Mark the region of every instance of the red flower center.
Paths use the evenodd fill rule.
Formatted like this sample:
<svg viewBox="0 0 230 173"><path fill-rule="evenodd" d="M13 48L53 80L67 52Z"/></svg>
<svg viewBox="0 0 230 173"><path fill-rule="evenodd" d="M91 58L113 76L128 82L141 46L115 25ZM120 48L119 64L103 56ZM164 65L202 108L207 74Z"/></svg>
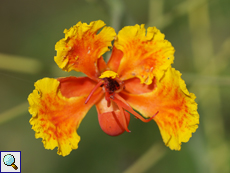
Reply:
<svg viewBox="0 0 230 173"><path fill-rule="evenodd" d="M106 92L110 93L108 94L113 94L113 93L121 88L119 83L114 79L110 78L104 78L103 81L104 79L104 83L106 90Z"/></svg>
<svg viewBox="0 0 230 173"><path fill-rule="evenodd" d="M111 99L114 100L115 93L119 93L120 92L125 88L124 86L124 82L122 81L118 78L117 77L113 79L111 77L107 77L102 79L105 82L100 86L103 86L105 93L105 98L107 101L107 106L109 107L111 103Z"/></svg>
<svg viewBox="0 0 230 173"><path fill-rule="evenodd" d="M118 121L123 123L122 124L122 125L125 131L130 132L131 132L128 128L129 121L127 121L125 115L126 117L124 110L126 110L131 113L138 119L139 119L144 122L148 122L152 120L158 113L157 111L151 118L147 119L145 119L131 108L131 107L119 94L119 92L123 91L125 87L125 86L124 82L117 77L104 77L106 78L102 78L92 90L87 98L85 102L86 105L93 94L99 87L103 87L103 89L105 93L105 99L107 102L107 107L110 107L111 103L111 100L116 103L121 113L121 120ZM110 134L106 132L107 131L104 131L108 134Z"/></svg>

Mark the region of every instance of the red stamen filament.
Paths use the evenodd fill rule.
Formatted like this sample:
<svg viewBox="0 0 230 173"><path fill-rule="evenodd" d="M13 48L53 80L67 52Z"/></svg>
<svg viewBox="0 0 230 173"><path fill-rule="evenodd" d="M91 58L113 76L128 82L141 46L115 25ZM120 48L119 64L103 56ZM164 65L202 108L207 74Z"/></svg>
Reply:
<svg viewBox="0 0 230 173"><path fill-rule="evenodd" d="M126 118L124 112L124 110L121 105L117 104L117 105L119 108L121 112L122 116L122 118L125 130L128 132L132 132L128 129Z"/></svg>
<svg viewBox="0 0 230 173"><path fill-rule="evenodd" d="M105 98L107 102L107 107L110 107L111 104L110 95L108 92L105 92Z"/></svg>
<svg viewBox="0 0 230 173"><path fill-rule="evenodd" d="M97 83L97 84L92 90L88 96L85 102L86 105L93 94L104 82L102 79L101 81ZM108 101L108 100L107 99L107 101Z"/></svg>
<svg viewBox="0 0 230 173"><path fill-rule="evenodd" d="M133 114L133 115L139 119L144 122L150 122L159 112L158 110L151 118L145 119L131 108L131 106L122 98L117 94L115 94L113 101L119 106Z"/></svg>

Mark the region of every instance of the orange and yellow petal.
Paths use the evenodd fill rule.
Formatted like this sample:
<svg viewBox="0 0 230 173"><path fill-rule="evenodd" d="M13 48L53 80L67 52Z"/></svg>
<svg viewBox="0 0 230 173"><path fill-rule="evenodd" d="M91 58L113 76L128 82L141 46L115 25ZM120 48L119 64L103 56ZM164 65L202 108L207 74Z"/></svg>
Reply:
<svg viewBox="0 0 230 173"><path fill-rule="evenodd" d="M123 52L122 51L118 49L114 46L112 50L111 56L107 64L108 67L112 70L116 72L117 72L120 64L120 62L123 56Z"/></svg>
<svg viewBox="0 0 230 173"><path fill-rule="evenodd" d="M119 67L117 72L121 78L121 80L126 80L134 77L138 77L141 81L141 83L144 83L148 85L152 83L153 78L156 77L157 81L161 79L163 75L165 70L173 63L174 57L174 49L169 41L164 39L165 36L155 27L149 27L147 30L147 34L145 28L143 24L141 25L129 26L125 27L119 32L114 44L115 47L123 52L123 57L121 58ZM117 56L118 60L119 62L119 56Z"/></svg>
<svg viewBox="0 0 230 173"><path fill-rule="evenodd" d="M100 20L89 23L89 25L85 23L79 22L68 30L66 28L64 31L66 37L57 42L55 46L55 50L57 51L57 55L54 57L55 61L59 67L65 71L69 71L73 70L82 72L92 78L97 78L100 74L97 64L100 57L112 46L111 41L113 41L116 34L112 27L104 27L105 23ZM99 32L100 28L102 30Z"/></svg>
<svg viewBox="0 0 230 173"><path fill-rule="evenodd" d="M98 59L98 63L97 64L99 72L101 73L105 71L107 67L107 65L102 56Z"/></svg>
<svg viewBox="0 0 230 173"><path fill-rule="evenodd" d="M76 131L85 115L94 103L98 96L94 94L88 104L84 103L87 96L85 93L80 96L67 98L63 96L60 89L60 82L56 79L48 78L44 78L35 82L35 88L33 92L29 95L28 99L30 106L29 111L32 116L30 120L30 124L32 125L32 128L35 132L35 137L44 139L42 141L46 149L53 149L58 146L58 154L64 156L68 155L72 149L77 149L80 138Z"/></svg>
<svg viewBox="0 0 230 173"><path fill-rule="evenodd" d="M124 86L125 86L124 90L129 93L134 94L141 94L151 92L156 86L156 82L154 78L153 81L150 85L149 83L149 85L141 83L140 80L141 79L134 77L136 78L132 78L124 81Z"/></svg>
<svg viewBox="0 0 230 173"><path fill-rule="evenodd" d="M73 76L69 77L65 77L56 79L60 82L59 88L61 92L61 94L65 97L69 98L74 97L84 96L88 96L88 95L95 86L97 83L89 78L87 77L76 77Z"/></svg>
<svg viewBox="0 0 230 173"><path fill-rule="evenodd" d="M125 92L121 93L121 96L135 109L140 112L143 116L148 117L152 117L158 110L159 112L154 118L159 128L164 142L170 149L175 150L181 150L181 142L187 142L191 137L193 132L195 132L198 127L199 121L199 115L197 111L197 105L195 101L195 96L193 93L189 93L184 82L181 78L181 73L173 68L168 68L164 76L161 80L156 82L156 86L152 91L152 92L140 94L133 94Z"/></svg>

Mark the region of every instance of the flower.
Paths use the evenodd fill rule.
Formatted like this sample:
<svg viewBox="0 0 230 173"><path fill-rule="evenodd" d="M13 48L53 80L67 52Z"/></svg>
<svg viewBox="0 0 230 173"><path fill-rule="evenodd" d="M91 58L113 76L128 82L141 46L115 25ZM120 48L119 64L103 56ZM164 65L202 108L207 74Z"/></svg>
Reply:
<svg viewBox="0 0 230 173"><path fill-rule="evenodd" d="M112 27L106 27L104 21L98 20L88 24L79 22L68 30L64 29L65 38L58 41L55 47L57 54L54 59L58 66L63 70L68 72L72 70L79 71L84 73L89 77L82 77L44 78L36 82L34 91L29 95L28 100L30 105L29 111L32 116L30 123L35 133L35 138L41 138L45 148L50 149L58 148L58 154L64 156L68 155L73 149L77 149L80 137L76 132L81 122L91 107L95 104L97 110L99 123L103 131L109 135L114 136L121 135L124 131L131 132L128 128L131 113L137 118L144 122L150 122L153 118L159 127L164 142L171 150L181 150L181 142L187 142L198 127L199 121L199 117L195 100L195 95L188 92L185 83L181 78L180 72L171 67L174 59L174 49L169 41L164 39L164 35L156 27L150 27L146 30L143 25L128 26L123 28L117 35ZM114 41L111 57L107 63L103 59L102 55L112 47L111 41Z"/></svg>

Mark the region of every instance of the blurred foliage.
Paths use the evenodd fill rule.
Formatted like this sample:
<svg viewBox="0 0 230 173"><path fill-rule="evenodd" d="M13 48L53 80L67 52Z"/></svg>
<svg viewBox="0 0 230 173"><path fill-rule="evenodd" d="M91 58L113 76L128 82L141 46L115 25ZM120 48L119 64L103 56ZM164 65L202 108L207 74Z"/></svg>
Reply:
<svg viewBox="0 0 230 173"><path fill-rule="evenodd" d="M10 0L0 2L0 3L0 82L0 135L1 139L0 150L11 151L22 151L22 169L24 173L77 172L108 172L112 173L123 172L157 172L161 173L168 172L205 173L225 173L230 172L230 146L230 112L229 108L230 98L230 21L230 0L135 0L77 0L69 0L65 1L57 0L20 0L16 1ZM56 154L56 149L52 151L44 149L40 139L35 139L33 130L28 122L31 116L27 110L28 105L27 98L34 88L34 82L44 77L59 77L80 74L72 72L67 73L58 68L53 60L55 43L64 36L63 30L74 25L79 21L88 22L100 19L114 28L118 31L124 26L144 23L148 26L155 26L161 30L176 49L174 62L173 66L182 72L182 77L185 81L190 92L196 93L200 116L200 126L188 143L182 145L182 151L172 151L164 145L157 126L154 122L146 124L131 117L130 127L132 134L125 133L118 137L109 137L101 131L98 122L95 107L91 109L81 124L78 133L81 137L78 150L73 150L69 156L63 157Z"/></svg>

